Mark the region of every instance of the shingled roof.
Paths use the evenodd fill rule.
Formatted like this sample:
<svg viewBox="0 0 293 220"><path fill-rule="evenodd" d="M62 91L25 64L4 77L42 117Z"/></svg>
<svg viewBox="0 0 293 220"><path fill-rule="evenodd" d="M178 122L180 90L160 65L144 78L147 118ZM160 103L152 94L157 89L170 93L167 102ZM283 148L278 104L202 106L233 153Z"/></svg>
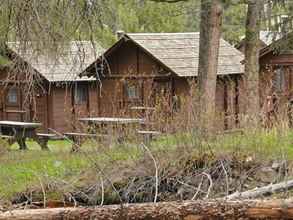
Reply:
<svg viewBox="0 0 293 220"><path fill-rule="evenodd" d="M132 40L143 48L164 64L176 74L181 77L196 76L198 75L199 45L199 35L198 31L193 33L133 33L125 34L125 37ZM240 62L244 60L243 54L227 42L221 38L220 43L218 66L218 75L239 74L244 72L244 68L242 63Z"/></svg>
<svg viewBox="0 0 293 220"><path fill-rule="evenodd" d="M93 43L89 41L72 41L62 47L56 54L47 52L44 49L38 50L28 46L31 44L26 44L25 47L18 42L8 42L7 44L8 48L18 55L22 59L27 63L39 73L46 79L50 82L77 81L90 81L95 79L92 77L84 77L80 78L79 75L82 72L92 63L100 56L103 51L102 47L96 43Z"/></svg>

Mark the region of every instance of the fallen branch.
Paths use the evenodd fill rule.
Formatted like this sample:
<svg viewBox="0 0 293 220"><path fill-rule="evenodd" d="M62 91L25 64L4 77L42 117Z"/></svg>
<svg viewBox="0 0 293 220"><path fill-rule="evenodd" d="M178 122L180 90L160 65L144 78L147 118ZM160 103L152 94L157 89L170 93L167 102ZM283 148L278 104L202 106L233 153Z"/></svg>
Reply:
<svg viewBox="0 0 293 220"><path fill-rule="evenodd" d="M187 220L210 219L210 220L223 219L293 219L293 200L269 200L265 201L257 200L229 201L221 200L213 200L209 201L195 201L175 202L153 203L135 204L115 205L98 207L82 208L66 208L46 209L24 210L18 210L7 212L0 212L0 220L20 220L29 219L33 220L42 219L75 219L118 220L134 219L139 220L144 220L148 219L157 220L161 220L165 219L172 220Z"/></svg>
<svg viewBox="0 0 293 220"><path fill-rule="evenodd" d="M263 187L257 188L243 192L236 192L224 198L229 200L242 199L253 199L261 196L268 195L282 191L288 190L293 188L293 180L289 180L291 181L286 181L279 183L275 184L271 184Z"/></svg>

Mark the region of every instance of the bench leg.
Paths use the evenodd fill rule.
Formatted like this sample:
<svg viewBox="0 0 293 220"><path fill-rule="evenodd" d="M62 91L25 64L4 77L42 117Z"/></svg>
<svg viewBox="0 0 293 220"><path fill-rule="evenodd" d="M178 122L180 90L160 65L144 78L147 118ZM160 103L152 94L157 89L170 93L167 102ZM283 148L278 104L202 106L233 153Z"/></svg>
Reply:
<svg viewBox="0 0 293 220"><path fill-rule="evenodd" d="M71 140L73 141L72 146L71 152L74 153L74 152L78 152L80 151L80 147L82 142L81 143L81 138L77 137L72 137Z"/></svg>
<svg viewBox="0 0 293 220"><path fill-rule="evenodd" d="M16 141L13 137L12 139L8 139L7 141L10 146L14 144Z"/></svg>
<svg viewBox="0 0 293 220"><path fill-rule="evenodd" d="M21 138L17 138L17 140L16 140L20 148L20 150L27 150L27 146L25 142L26 140L26 138L22 137Z"/></svg>
<svg viewBox="0 0 293 220"><path fill-rule="evenodd" d="M48 144L48 142L49 138L48 138L42 137L44 138L39 138L38 137L37 142L40 146L42 150L44 150L49 151Z"/></svg>
<svg viewBox="0 0 293 220"><path fill-rule="evenodd" d="M6 140L9 146L13 145L16 141L14 138L9 138L5 139L7 138L2 138L2 140Z"/></svg>
<svg viewBox="0 0 293 220"><path fill-rule="evenodd" d="M145 134L143 137L144 140L144 144L149 145L150 142L152 138L152 135L150 134Z"/></svg>

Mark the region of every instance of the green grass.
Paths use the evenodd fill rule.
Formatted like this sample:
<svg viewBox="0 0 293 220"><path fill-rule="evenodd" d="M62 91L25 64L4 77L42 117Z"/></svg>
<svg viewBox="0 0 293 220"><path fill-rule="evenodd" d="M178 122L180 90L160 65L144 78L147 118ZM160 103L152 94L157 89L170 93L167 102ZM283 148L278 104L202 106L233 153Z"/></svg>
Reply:
<svg viewBox="0 0 293 220"><path fill-rule="evenodd" d="M145 151L138 147L138 144L130 144L108 147L97 146L98 150L94 148L95 143L87 142L82 147L82 152L74 154L70 153L71 147L71 143L64 141L49 141L50 152L41 151L39 146L35 143L29 140L28 145L29 151L18 151L18 147L15 143L9 151L5 152L0 155L0 199L11 199L16 193L24 191L29 188L39 187L41 182L47 182L55 179L69 181L74 179L77 185L82 185L78 177L92 169L96 169L95 164L111 170L119 164L137 161ZM176 156L179 148L182 153L188 148L189 156L210 152L216 155L231 155L237 153L261 160L273 160L282 158L293 161L293 131L289 129L276 129L268 130L249 131L242 135L238 134L231 134L219 135L205 142L192 133L183 133L163 136L152 142L150 148L156 158L161 159L164 155L169 156L163 152L175 155L172 160L175 164L183 155ZM86 178L96 178L93 176L86 176Z"/></svg>
<svg viewBox="0 0 293 220"><path fill-rule="evenodd" d="M138 148L121 146L106 149L94 150L92 142L85 143L82 147L82 152L78 153L70 153L71 148L71 144L65 141L50 141L49 144L50 152L41 151L39 146L35 143L31 141L28 141L28 151L19 151L17 144L14 144L9 151L0 156L0 199L11 199L16 193L25 191L28 188L39 187L41 181L45 182L50 179L69 180L73 178L76 178L86 170L93 169L95 164L97 163L105 165L113 162L114 161L126 161L138 157L139 153Z"/></svg>
<svg viewBox="0 0 293 220"><path fill-rule="evenodd" d="M6 56L0 55L0 67L6 66L10 64L11 62Z"/></svg>
<svg viewBox="0 0 293 220"><path fill-rule="evenodd" d="M245 131L244 134L237 133L227 134L218 135L207 141L201 139L192 133L188 133L164 136L153 143L156 148L163 148L167 145L169 150L174 150L179 147L189 147L193 149L194 153L203 152L207 152L211 151L216 154L229 154L234 152L239 152L243 154L256 156L261 158L270 159L276 159L280 157L293 161L293 129L281 129L273 128L275 129L267 130L263 129L252 131Z"/></svg>

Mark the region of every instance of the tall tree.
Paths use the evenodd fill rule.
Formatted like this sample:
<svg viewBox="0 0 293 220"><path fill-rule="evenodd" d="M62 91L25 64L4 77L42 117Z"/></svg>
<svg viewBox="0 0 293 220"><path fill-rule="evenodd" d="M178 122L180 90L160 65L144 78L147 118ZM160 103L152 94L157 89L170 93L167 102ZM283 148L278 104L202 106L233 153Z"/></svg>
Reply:
<svg viewBox="0 0 293 220"><path fill-rule="evenodd" d="M246 27L246 35L245 58L245 73L246 85L247 99L247 103L248 127L254 127L258 125L259 117L260 106L259 99L259 42L259 36L261 21L261 12L263 4L263 0L248 0L247 2L248 6L247 10Z"/></svg>
<svg viewBox="0 0 293 220"><path fill-rule="evenodd" d="M200 34L199 63L198 70L199 105L200 124L204 132L213 130L214 124L213 124L215 117L215 108L216 86L217 76L218 58L220 42L221 31L222 15L222 9L221 0L201 0L201 11Z"/></svg>

